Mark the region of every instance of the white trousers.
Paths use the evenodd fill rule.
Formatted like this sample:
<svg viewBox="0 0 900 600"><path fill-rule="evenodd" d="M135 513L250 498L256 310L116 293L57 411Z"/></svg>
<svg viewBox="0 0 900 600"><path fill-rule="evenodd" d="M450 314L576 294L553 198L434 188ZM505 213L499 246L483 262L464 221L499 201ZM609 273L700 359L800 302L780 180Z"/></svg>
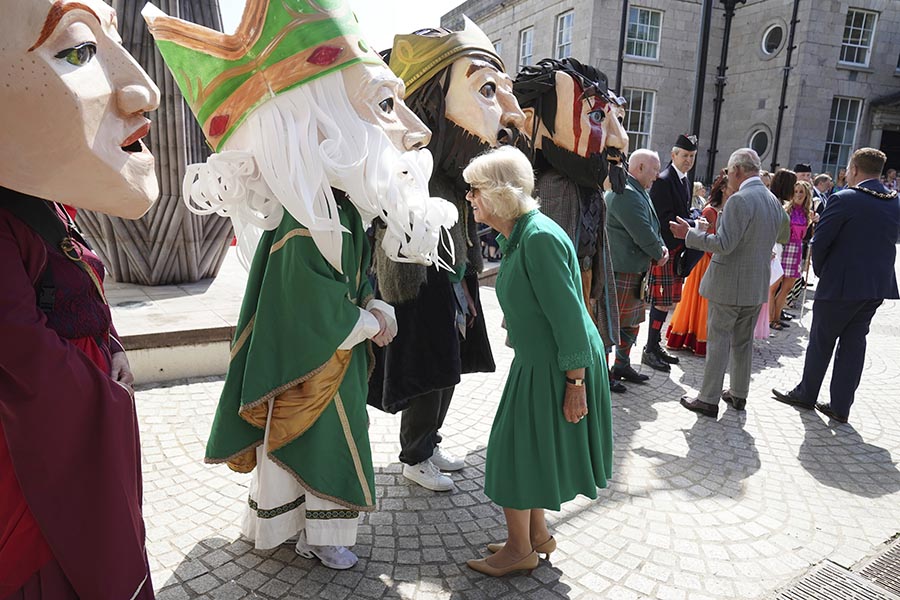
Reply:
<svg viewBox="0 0 900 600"><path fill-rule="evenodd" d="M243 520L241 529L244 536L253 541L257 549L272 549L297 536L305 529L307 542L315 546L353 546L356 542L359 519L358 511L346 508L334 502L317 497L298 482L294 475L269 458L265 450L268 446L268 437L274 400L270 400L268 417L264 443L257 447L257 465L252 475L248 505Z"/></svg>

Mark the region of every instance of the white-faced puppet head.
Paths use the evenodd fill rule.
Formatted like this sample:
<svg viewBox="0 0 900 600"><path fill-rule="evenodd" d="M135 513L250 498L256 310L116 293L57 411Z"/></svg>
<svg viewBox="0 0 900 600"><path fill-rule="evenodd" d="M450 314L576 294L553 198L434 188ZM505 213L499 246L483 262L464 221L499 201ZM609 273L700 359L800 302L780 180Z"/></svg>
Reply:
<svg viewBox="0 0 900 600"><path fill-rule="evenodd" d="M150 122L145 113L157 109L160 91L120 42L115 12L101 0L0 0L0 51L4 57L0 65L0 186L33 196L122 217L138 218L148 210L159 194L153 157L140 140L148 134Z"/></svg>

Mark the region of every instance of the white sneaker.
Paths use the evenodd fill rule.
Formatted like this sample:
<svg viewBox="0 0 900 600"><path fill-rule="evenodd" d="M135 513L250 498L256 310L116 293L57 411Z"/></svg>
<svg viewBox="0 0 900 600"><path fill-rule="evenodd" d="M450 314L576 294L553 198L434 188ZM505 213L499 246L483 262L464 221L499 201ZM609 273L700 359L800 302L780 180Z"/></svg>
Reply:
<svg viewBox="0 0 900 600"><path fill-rule="evenodd" d="M448 491L454 488L454 484L451 478L441 473L430 458L415 465L404 465L403 472L403 476L425 488L434 491Z"/></svg>
<svg viewBox="0 0 900 600"><path fill-rule="evenodd" d="M465 459L463 458L456 457L444 450L440 446L436 446L430 460L436 467L442 471L447 471L451 472L461 470L465 465Z"/></svg>
<svg viewBox="0 0 900 600"><path fill-rule="evenodd" d="M346 547L340 546L315 546L307 544L305 530L301 532L295 547L296 553L302 557L311 559L315 557L319 559L323 565L329 568L339 570L343 570L351 568L358 563L358 557Z"/></svg>

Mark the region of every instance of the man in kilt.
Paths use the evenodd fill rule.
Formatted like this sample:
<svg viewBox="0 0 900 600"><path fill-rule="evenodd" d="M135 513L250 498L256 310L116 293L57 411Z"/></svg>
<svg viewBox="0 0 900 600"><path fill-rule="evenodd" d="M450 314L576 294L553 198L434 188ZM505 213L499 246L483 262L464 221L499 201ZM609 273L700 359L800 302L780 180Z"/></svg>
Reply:
<svg viewBox="0 0 900 600"><path fill-rule="evenodd" d="M697 148L697 136L680 135L671 151L671 162L659 175L649 192L661 226L660 233L673 259L685 248L683 241L675 238L669 230L668 223L680 217L690 222L690 203L693 187L688 175L694 164ZM652 267L650 273L650 329L641 362L656 370L668 372L671 364L677 364L679 359L665 351L660 344L662 328L668 313L680 301L684 278L676 275L673 260Z"/></svg>
<svg viewBox="0 0 900 600"><path fill-rule="evenodd" d="M608 209L607 234L609 238L613 265L620 324L619 339L615 353L615 362L610 371L611 391L625 392L623 381L640 384L650 378L646 375L635 371L630 363L630 350L636 341L640 324L644 321L646 306L641 289L644 277L652 263L664 266L668 261L668 250L660 234L660 224L647 190L657 178L660 167L658 153L643 149L635 151L630 157L625 190L621 193L609 192L606 197Z"/></svg>

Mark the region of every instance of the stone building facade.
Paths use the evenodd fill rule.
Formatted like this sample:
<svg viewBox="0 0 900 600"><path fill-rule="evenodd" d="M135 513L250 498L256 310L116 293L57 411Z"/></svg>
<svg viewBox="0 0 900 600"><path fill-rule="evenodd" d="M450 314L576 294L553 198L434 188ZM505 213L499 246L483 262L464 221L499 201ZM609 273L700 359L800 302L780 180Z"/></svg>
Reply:
<svg viewBox="0 0 900 600"><path fill-rule="evenodd" d="M834 172L845 163L851 149L869 144L887 151L890 166L900 167L900 0L798 0L798 14L777 155L774 148L794 0L749 0L737 5L732 22L716 157L709 156L717 78L725 27L725 10L721 1L714 2L704 88L697 179L703 179L708 165L723 166L733 148L751 145L761 152L764 168L809 162L815 171ZM689 133L699 52L702 0L632 0L629 4L629 25L619 92L629 101L627 126L632 138L632 147L650 147L666 157L679 133ZM468 0L442 17L442 25L452 29L461 28L463 14L475 21L495 43L510 72L516 71L523 62L568 55L594 65L606 73L614 87L623 1L617 0Z"/></svg>

